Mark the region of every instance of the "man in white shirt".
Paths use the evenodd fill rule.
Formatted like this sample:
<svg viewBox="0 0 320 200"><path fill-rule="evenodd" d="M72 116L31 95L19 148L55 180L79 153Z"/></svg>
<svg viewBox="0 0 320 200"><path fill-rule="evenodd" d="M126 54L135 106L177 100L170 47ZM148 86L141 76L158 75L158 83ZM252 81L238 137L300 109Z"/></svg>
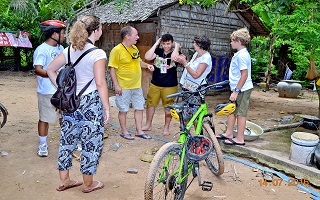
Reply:
<svg viewBox="0 0 320 200"><path fill-rule="evenodd" d="M39 118L38 125L38 131L40 143L39 145L37 154L41 157L45 157L48 156L48 149L47 138L49 126L49 123L55 123L59 119L61 120L61 116L60 114L51 103L50 100L52 96L56 91L56 87L52 83L48 77L46 70L47 66L51 63L53 59L59 55L64 49L60 44L64 41L65 37L65 29L66 27L64 23L58 20L48 20L40 23L40 29L45 33L46 41L37 47L34 53L33 58L33 64L38 81L37 91L38 101Z"/></svg>

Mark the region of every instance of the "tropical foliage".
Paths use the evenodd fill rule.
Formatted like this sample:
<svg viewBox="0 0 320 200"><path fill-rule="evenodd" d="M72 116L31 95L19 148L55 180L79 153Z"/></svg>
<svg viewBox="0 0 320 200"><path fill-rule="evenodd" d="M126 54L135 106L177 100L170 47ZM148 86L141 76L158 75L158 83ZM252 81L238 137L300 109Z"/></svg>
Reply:
<svg viewBox="0 0 320 200"><path fill-rule="evenodd" d="M39 27L40 22L50 19L58 19L64 21L71 22L76 16L76 15L89 8L102 4L108 3L112 0L57 0L53 1L49 0L0 0L0 7L2 8L2 12L0 12L0 30L13 31L25 31L29 32L31 36L30 40L34 47L35 47L42 43L44 39L40 30ZM28 51L26 48L21 51L22 63L22 67L27 65L32 62L32 51ZM5 55L9 55L14 53L11 48L5 48ZM119 1L124 1L122 0L116 0ZM123 5L124 3L120 4Z"/></svg>
<svg viewBox="0 0 320 200"><path fill-rule="evenodd" d="M304 80L308 66L309 66L310 57L313 57L318 67L320 63L320 10L319 1L306 1L296 0L286 1L282 0L266 1L251 1L249 0L248 3L253 4L252 8L261 18L266 26L270 29L272 37L275 37L274 46L278 51L284 45L288 46L289 58L291 58L296 66L293 74L293 78L299 80Z"/></svg>
<svg viewBox="0 0 320 200"><path fill-rule="evenodd" d="M282 51L284 46L288 47L288 57L294 61L294 79L303 80L309 65L310 56L314 58L316 67L320 65L320 39L320 4L318 0L308 0L310 1L297 0L230 0L228 4L226 12L239 12L237 5L241 3L247 3L261 19L265 25L270 31L270 38L266 38L260 37L253 39L251 51L255 60L254 72L266 71L268 67L269 51L269 46L273 44L275 57ZM49 0L2 0L0 3L2 10L0 13L0 30L16 31L21 30L31 33L31 41L34 46L38 46L43 40L39 26L39 22L49 19L58 19L70 22L74 19L76 15L89 8L108 3L113 0L57 0L53 1ZM217 2L223 0L179 0L180 4L200 5L206 8L214 6ZM134 0L115 0L116 8L121 12L122 7L128 7ZM270 44L270 39L273 38L274 43Z"/></svg>
<svg viewBox="0 0 320 200"><path fill-rule="evenodd" d="M235 12L238 4L245 3L250 6L263 22L266 27L270 30L270 37L274 39L273 47L275 48L275 54L280 51L281 47L288 46L288 55L290 59L292 59L295 65L293 76L294 79L300 80L304 80L308 66L309 66L310 57L314 58L316 66L320 66L320 4L318 0L312 0L308 1L300 0L230 0L228 6L228 12ZM269 46L265 44L271 40L269 38L256 37L253 41L252 50L257 63L256 67L260 68L254 70L258 71L262 67L266 71L268 62L267 61L268 55L264 54L268 52ZM216 1L202 0L180 0L180 4L198 4L204 7L210 7L216 3Z"/></svg>

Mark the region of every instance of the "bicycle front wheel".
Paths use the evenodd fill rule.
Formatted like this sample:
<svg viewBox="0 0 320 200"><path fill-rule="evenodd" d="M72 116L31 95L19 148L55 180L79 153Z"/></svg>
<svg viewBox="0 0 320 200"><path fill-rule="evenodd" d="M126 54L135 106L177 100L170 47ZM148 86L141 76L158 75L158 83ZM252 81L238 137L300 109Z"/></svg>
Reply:
<svg viewBox="0 0 320 200"><path fill-rule="evenodd" d="M7 113L4 107L0 104L0 128L2 128L5 124L7 120Z"/></svg>
<svg viewBox="0 0 320 200"><path fill-rule="evenodd" d="M178 180L180 162L184 162L183 163L181 174L182 177L186 175L188 171L188 167L187 160L185 155L183 160L181 160L181 145L171 142L162 146L155 155L149 169L145 184L145 188L144 193L145 200L156 200L160 199L173 200L182 200L185 194L187 183L187 176L179 185Z"/></svg>
<svg viewBox="0 0 320 200"><path fill-rule="evenodd" d="M212 173L218 176L223 174L224 172L224 164L223 155L218 141L211 127L212 127L212 123L209 121L204 121L202 125L202 131L203 135L210 138L213 144L213 150L205 160L207 164L207 165Z"/></svg>

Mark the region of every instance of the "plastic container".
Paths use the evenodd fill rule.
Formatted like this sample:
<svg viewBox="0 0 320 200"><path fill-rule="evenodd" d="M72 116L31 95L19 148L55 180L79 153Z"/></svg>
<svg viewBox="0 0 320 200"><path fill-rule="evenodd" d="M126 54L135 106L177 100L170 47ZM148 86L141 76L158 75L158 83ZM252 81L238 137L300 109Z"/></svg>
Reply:
<svg viewBox="0 0 320 200"><path fill-rule="evenodd" d="M307 165L311 165L312 154L314 153L315 149L316 146L319 141L319 137L316 135L311 133L303 132L294 132L291 136L292 141L291 145L290 154L290 160L291 160L298 163Z"/></svg>
<svg viewBox="0 0 320 200"><path fill-rule="evenodd" d="M115 143L113 146L113 151L117 151L120 147L120 143Z"/></svg>
<svg viewBox="0 0 320 200"><path fill-rule="evenodd" d="M309 115L303 115L299 116L303 119L303 123L302 127L310 130L318 130L320 126L320 119L317 117Z"/></svg>

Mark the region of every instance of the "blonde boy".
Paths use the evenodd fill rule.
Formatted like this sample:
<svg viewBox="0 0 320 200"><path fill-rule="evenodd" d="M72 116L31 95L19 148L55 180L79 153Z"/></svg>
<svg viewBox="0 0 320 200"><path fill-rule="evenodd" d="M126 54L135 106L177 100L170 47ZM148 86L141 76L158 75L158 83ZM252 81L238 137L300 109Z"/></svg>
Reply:
<svg viewBox="0 0 320 200"><path fill-rule="evenodd" d="M253 87L251 76L251 58L247 48L250 42L250 36L249 32L247 28L243 28L233 32L230 37L231 41L231 45L232 49L236 49L237 51L232 58L229 70L229 74L230 88L232 92L229 99L236 102L236 109L233 114L228 116L227 129L226 133L220 135L219 139L225 139L223 143L229 145L245 145L244 138L244 134L246 122L247 114L249 107L249 100ZM233 138L233 128L237 120L237 137Z"/></svg>

